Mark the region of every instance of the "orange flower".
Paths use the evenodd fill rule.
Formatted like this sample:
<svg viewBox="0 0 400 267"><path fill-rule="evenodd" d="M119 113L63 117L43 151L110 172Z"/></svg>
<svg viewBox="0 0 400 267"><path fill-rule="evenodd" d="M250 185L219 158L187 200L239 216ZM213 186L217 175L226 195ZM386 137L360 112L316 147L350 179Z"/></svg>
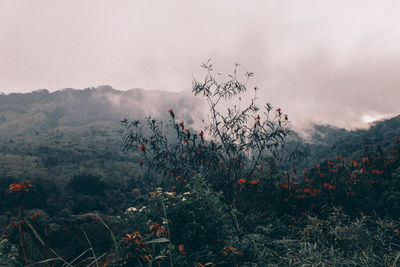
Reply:
<svg viewBox="0 0 400 267"><path fill-rule="evenodd" d="M260 179L255 179L257 180L250 181L251 186L252 185L255 185L259 183L260 181Z"/></svg>
<svg viewBox="0 0 400 267"><path fill-rule="evenodd" d="M184 255L188 253L184 251L184 246L185 245L181 244L178 246L179 252L179 254Z"/></svg>
<svg viewBox="0 0 400 267"><path fill-rule="evenodd" d="M200 132L199 132L198 136L201 137L205 136L204 135L204 132L202 131Z"/></svg>
<svg viewBox="0 0 400 267"><path fill-rule="evenodd" d="M283 184L280 186L284 189L288 189L289 187L289 185L287 184Z"/></svg>
<svg viewBox="0 0 400 267"><path fill-rule="evenodd" d="M177 125L182 126L184 125L184 121L182 121Z"/></svg>
<svg viewBox="0 0 400 267"><path fill-rule="evenodd" d="M239 184L245 184L246 183L246 179L240 178L242 179L238 179L237 182Z"/></svg>
<svg viewBox="0 0 400 267"><path fill-rule="evenodd" d="M21 183L14 184L10 184L9 187L8 193L23 191L25 191L27 192L30 187L31 189L32 185L29 183L25 182L21 182Z"/></svg>

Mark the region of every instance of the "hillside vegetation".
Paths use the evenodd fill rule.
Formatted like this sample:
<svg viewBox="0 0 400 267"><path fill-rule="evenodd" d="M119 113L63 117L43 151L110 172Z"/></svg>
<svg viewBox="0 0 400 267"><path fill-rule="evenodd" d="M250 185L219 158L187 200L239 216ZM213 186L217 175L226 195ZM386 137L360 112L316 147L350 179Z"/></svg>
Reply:
<svg viewBox="0 0 400 267"><path fill-rule="evenodd" d="M0 266L285 266L399 266L400 250L400 139L400 116L376 123L368 129L351 131L330 126L315 125L310 131L310 138L304 139L290 129L290 119L281 109L270 104L260 107L254 98L248 107L230 109L224 113L218 104L220 99L231 100L246 92L247 81L254 74L246 73L244 82L233 75L224 83L214 79L211 65L203 64L207 72L205 80L193 82L193 93L204 98L204 102L183 93L135 90L123 92L107 87L78 90L68 89L51 93L45 90L24 94L0 95L0 219L2 230L0 241ZM204 103L208 104L210 112L204 126L198 123Z"/></svg>

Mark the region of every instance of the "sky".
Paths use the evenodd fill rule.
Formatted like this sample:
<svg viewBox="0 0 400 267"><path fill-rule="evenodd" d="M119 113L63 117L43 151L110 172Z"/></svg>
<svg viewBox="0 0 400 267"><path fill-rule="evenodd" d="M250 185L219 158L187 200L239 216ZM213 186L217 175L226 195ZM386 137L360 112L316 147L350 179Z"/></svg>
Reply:
<svg viewBox="0 0 400 267"><path fill-rule="evenodd" d="M259 100L282 108L296 127L304 127L313 123L326 123L347 128L364 127L370 121L400 114L400 28L400 1L303 0L299 1L213 0L158 0L0 0L0 93L27 92L39 89L57 90L65 88L82 88L109 85L120 90L139 88L149 90L190 91L193 78L202 79L203 75L200 65L210 57L217 72L230 74L235 63L241 63L240 70L254 72L255 76L248 85L260 87Z"/></svg>

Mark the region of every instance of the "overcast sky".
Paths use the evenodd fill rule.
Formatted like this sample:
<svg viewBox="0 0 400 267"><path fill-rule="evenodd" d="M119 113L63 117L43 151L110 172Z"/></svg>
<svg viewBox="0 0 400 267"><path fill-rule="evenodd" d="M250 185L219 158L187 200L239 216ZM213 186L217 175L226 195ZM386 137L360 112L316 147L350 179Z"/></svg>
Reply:
<svg viewBox="0 0 400 267"><path fill-rule="evenodd" d="M137 88L176 91L190 90L193 76L201 78L200 64L211 57L216 69L223 73L229 73L237 61L243 70L256 73L252 85L259 87L261 100L282 107L294 124L301 125L311 121L329 123L340 126L360 126L363 122L400 113L400 1L303 0L299 1L206 0L196 1L142 0L0 0L0 92L27 92L38 89L48 89L52 91L68 87L82 88L108 84L119 90Z"/></svg>

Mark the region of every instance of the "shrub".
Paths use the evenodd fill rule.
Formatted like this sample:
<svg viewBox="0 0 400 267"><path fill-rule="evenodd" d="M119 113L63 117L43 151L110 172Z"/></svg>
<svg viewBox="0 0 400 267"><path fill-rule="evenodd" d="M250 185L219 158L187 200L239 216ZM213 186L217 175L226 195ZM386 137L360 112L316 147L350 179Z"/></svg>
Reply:
<svg viewBox="0 0 400 267"><path fill-rule="evenodd" d="M238 77L237 65L227 81L220 77L216 77L211 64L207 62L201 66L207 71L203 82L193 81L193 94L202 96L209 105L210 113L203 130L196 131L188 127L184 122L179 120L179 113L169 109L171 120L166 124L153 118L148 118L147 123L143 124L139 121L122 121L122 130L126 150L137 151L142 154L143 159L139 161L148 167L149 172L148 177L160 177L152 181L154 185L176 186L179 193L185 188L184 184L197 174L201 174L214 190L222 192L224 202L235 207L241 208L235 204L239 203L243 186L249 183L259 184L262 189L258 192L265 192L267 186L272 184L280 172L278 150L284 143L284 139L288 132L287 125L288 119L278 107L274 113L272 105L268 103L261 109L257 104L257 87L254 88L255 94L246 107L242 108L236 104L226 110L220 107L235 101L241 101L241 96L247 89L247 84L253 73L246 73L243 82ZM245 210L247 205L242 205Z"/></svg>

